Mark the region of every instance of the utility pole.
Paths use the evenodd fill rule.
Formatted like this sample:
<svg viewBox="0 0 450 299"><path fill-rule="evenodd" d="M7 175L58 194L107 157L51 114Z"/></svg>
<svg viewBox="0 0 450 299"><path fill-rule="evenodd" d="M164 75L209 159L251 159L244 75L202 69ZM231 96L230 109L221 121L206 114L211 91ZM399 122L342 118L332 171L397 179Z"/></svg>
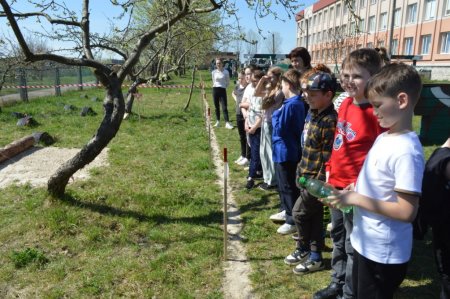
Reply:
<svg viewBox="0 0 450 299"><path fill-rule="evenodd" d="M275 54L275 40L274 33L272 33L272 54Z"/></svg>
<svg viewBox="0 0 450 299"><path fill-rule="evenodd" d="M392 0L392 6L391 10L392 12L390 28L389 38L388 45L387 45L389 50L388 53L389 53L389 57L391 57L393 52L392 47L393 34L394 28L395 18L395 14L396 0Z"/></svg>

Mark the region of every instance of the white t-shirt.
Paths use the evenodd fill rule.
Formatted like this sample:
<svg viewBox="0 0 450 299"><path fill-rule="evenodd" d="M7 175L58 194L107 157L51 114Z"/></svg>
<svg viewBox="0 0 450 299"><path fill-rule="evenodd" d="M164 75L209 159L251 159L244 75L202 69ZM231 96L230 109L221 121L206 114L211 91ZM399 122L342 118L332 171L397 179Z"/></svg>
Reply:
<svg viewBox="0 0 450 299"><path fill-rule="evenodd" d="M227 70L225 69L222 70L224 71L218 71L220 70L216 69L212 71L212 75L213 87L216 87L227 88L229 84L230 80L229 74Z"/></svg>
<svg viewBox="0 0 450 299"><path fill-rule="evenodd" d="M390 135L386 132L379 135L369 152L358 177L355 190L361 194L377 200L393 202L397 201L397 192L420 195L425 161L421 144L415 132L411 132L399 135ZM412 224L387 217L379 214L373 213L361 208L355 207L353 219L354 225L350 238L353 248L364 257L376 262L386 264L400 264L410 260L412 245Z"/></svg>

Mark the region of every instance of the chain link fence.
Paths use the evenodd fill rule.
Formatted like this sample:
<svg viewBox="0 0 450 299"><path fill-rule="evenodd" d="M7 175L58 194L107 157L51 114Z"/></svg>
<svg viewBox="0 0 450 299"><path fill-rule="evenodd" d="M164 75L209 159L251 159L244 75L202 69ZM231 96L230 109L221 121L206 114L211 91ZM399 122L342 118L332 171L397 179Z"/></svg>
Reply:
<svg viewBox="0 0 450 299"><path fill-rule="evenodd" d="M88 67L69 66L63 65L52 64L39 67L18 67L10 69L0 66L0 78L4 78L0 83L1 87L0 91L0 95L16 94L19 93L21 100L26 101L28 100L28 92L32 90L49 89L51 88L55 90L55 95L60 96L62 90L66 87L73 86L79 90L83 90L83 84L94 84L98 83L96 78Z"/></svg>

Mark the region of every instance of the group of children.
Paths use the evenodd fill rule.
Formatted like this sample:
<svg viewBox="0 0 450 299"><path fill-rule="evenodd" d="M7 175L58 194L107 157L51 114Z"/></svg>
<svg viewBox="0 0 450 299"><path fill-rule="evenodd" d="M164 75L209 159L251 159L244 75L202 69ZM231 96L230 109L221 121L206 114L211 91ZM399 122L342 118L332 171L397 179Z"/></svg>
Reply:
<svg viewBox="0 0 450 299"><path fill-rule="evenodd" d="M412 129L413 110L422 90L420 77L414 68L404 64L386 63L375 49L364 48L353 51L343 60L340 77L341 85L347 96L336 107L333 102L337 87L337 81L325 65L311 66L308 52L303 48L296 48L289 54L293 67L283 74L279 68L271 68L264 76L261 71L248 68L240 75L233 95L237 104L237 124L241 141L241 156L236 162L244 166L250 160L246 189L254 188L256 178L263 178L262 190L277 188L280 198L280 212L270 216L272 220L285 222L276 231L281 234L297 233L295 250L284 259L285 264L293 265L294 274L303 274L325 269L321 253L324 247L323 220L323 204L330 205L332 223L331 236L333 243L331 283L314 294L314 299L333 298L390 298L404 279L412 247L412 221L415 216L421 191L424 160L421 144ZM325 199L314 198L298 181L300 177L319 179L333 185L339 192ZM338 208L352 206L353 212L345 213Z"/></svg>

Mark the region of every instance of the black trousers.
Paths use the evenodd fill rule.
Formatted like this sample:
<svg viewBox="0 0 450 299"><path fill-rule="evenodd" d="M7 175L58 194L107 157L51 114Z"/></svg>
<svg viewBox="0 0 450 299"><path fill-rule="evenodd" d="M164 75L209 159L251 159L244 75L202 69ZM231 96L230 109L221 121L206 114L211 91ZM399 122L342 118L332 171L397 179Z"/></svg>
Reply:
<svg viewBox="0 0 450 299"><path fill-rule="evenodd" d="M444 223L440 225L433 225L432 228L433 244L434 254L438 272L440 276L441 280L441 288L440 299L450 299L450 229L449 224Z"/></svg>
<svg viewBox="0 0 450 299"><path fill-rule="evenodd" d="M285 161L287 162L275 163L275 171L278 183L278 190L280 198L281 204L281 210L286 210L286 223L293 225L295 224L292 214L294 205L299 195L299 190L296 185L295 181L296 177L297 162L289 161Z"/></svg>
<svg viewBox="0 0 450 299"><path fill-rule="evenodd" d="M245 120L242 114L236 114L236 124L238 129L240 141L241 155L241 156L246 158L250 161L251 153L250 148L247 141L247 134L245 130Z"/></svg>
<svg viewBox="0 0 450 299"><path fill-rule="evenodd" d="M219 103L222 108L222 109L224 116L225 121L228 122L229 118L227 106L227 95L226 90L225 88L217 87L213 87L213 98L215 109L216 118L219 122L220 118L220 110Z"/></svg>
<svg viewBox="0 0 450 299"><path fill-rule="evenodd" d="M354 249L354 256L352 276L353 280L353 291L356 299L392 299L395 292L404 279L406 274L408 263L398 264L381 264L368 259L361 255Z"/></svg>

